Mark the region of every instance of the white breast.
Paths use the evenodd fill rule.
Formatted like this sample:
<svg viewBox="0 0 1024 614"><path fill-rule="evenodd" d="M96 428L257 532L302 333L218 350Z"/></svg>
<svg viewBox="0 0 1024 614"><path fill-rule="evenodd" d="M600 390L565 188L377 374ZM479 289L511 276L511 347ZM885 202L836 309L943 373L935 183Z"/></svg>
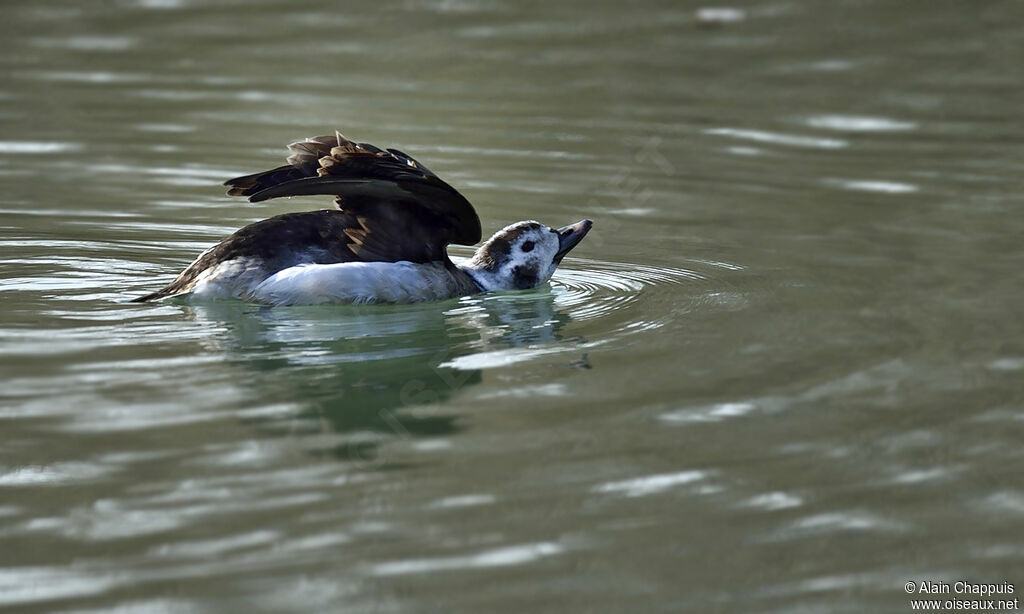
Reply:
<svg viewBox="0 0 1024 614"><path fill-rule="evenodd" d="M366 303L371 302L406 303L450 298L458 295L458 285L442 263L418 264L403 261L391 263L376 262L366 263L309 264L287 268L269 277L252 290L252 299L276 305L334 303Z"/></svg>

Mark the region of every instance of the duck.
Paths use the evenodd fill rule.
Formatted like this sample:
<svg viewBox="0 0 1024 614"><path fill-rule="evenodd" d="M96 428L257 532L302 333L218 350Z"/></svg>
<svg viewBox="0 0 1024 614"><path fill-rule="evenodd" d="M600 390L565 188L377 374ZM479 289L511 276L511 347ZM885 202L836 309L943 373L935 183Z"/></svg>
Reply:
<svg viewBox="0 0 1024 614"><path fill-rule="evenodd" d="M530 219L505 226L484 242L470 259L455 264L447 253L448 244L475 245L483 238L480 220L470 201L417 160L399 150L354 142L339 133L310 138L290 144L286 165L225 181L229 196L246 197L252 204L280 197L334 195L334 208L281 214L245 226L203 252L165 287L130 301L145 302L176 298L192 301L236 299L273 305L337 303L410 303L448 299L487 292L536 288L549 280L566 255L584 239L594 223L588 218L556 229Z"/></svg>

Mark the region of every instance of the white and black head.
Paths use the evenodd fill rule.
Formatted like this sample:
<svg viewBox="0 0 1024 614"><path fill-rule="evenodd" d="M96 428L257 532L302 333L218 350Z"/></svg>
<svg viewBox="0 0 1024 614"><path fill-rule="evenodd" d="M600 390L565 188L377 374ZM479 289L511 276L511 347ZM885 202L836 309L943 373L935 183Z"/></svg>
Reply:
<svg viewBox="0 0 1024 614"><path fill-rule="evenodd" d="M582 240L592 226L591 220L584 220L556 230L534 221L521 221L506 227L496 233L478 250L473 258L465 267L485 290L507 290L532 288L549 280L564 256Z"/></svg>

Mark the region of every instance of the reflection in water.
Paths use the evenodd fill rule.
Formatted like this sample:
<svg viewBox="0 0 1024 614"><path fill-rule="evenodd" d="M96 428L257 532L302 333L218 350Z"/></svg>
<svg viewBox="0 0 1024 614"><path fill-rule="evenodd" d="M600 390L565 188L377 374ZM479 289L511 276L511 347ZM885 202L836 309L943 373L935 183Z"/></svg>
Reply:
<svg viewBox="0 0 1024 614"><path fill-rule="evenodd" d="M376 460L381 442L391 437L411 438L444 437L460 430L459 416L441 411L442 404L465 387L482 382L482 370L588 348L588 341L577 335L564 339L562 329L571 322L583 323L619 315L625 306L635 304L649 289L691 284L692 296L683 302L675 295L672 309L662 310L660 320L638 321L614 329L619 338L662 326L694 304L721 299L724 290L717 270L725 264L696 262L705 272L588 260L586 269L563 268L556 272L551 285L526 292L488 293L445 302L407 305L337 305L270 307L230 301L182 306L190 317L222 332L202 340L209 352L224 356L244 374L241 388L255 392L254 400L264 407L290 405L301 399L299 410L284 413L260 412L244 418L267 433L292 435L341 434L316 450L344 460ZM564 361L572 367L590 368L584 352ZM655 293L645 300L659 300Z"/></svg>
<svg viewBox="0 0 1024 614"><path fill-rule="evenodd" d="M481 382L481 370L453 368L450 362L472 352L494 348L544 352L539 346L561 340L560 330L571 318L555 310L555 294L544 288L529 292L470 297L457 301L411 305L347 305L268 307L228 301L182 307L190 317L224 331L203 341L245 374L245 389L257 391L254 400L267 407L301 401L300 409L285 416L260 414L246 419L268 433L303 435L329 432L346 436L342 442L333 441L326 450L342 460L374 460L380 442L387 437L439 437L459 431L458 415L442 413L441 404L467 386Z"/></svg>

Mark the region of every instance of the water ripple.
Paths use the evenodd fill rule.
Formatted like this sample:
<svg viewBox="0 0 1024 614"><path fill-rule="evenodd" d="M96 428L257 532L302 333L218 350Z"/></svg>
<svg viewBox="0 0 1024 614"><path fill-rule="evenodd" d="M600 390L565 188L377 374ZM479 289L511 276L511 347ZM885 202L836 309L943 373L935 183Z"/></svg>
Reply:
<svg viewBox="0 0 1024 614"><path fill-rule="evenodd" d="M674 309L670 312L663 312L663 317L656 322L630 322L623 328L649 329L667 321L676 313L689 310L696 305L714 302L713 296L723 291L724 282L718 278L719 272L702 273L698 270L575 259L586 268L576 269L558 269L551 281L556 294L556 305L566 309L573 320L584 321L600 318L624 310L643 298L653 300L670 296ZM738 265L700 261L692 261L698 266L729 270L741 270Z"/></svg>
<svg viewBox="0 0 1024 614"><path fill-rule="evenodd" d="M892 194L900 194L916 192L919 190L918 186L907 183L888 181L866 180L828 179L823 182L830 185L834 185L847 190L876 192Z"/></svg>
<svg viewBox="0 0 1024 614"><path fill-rule="evenodd" d="M542 294L543 290L530 293L494 293L464 298L461 308L448 312L472 320L475 313L505 312L506 326L515 322L520 330L532 322L529 333L511 347L494 348L484 344L481 351L448 359L441 366L465 370L499 368L574 349L564 344L547 345L537 331L549 327L552 317L579 323L602 320L610 332L590 345L603 344L617 338L660 328L670 323L682 314L698 310L734 310L746 304L747 296L722 277L745 267L716 261L692 260L693 269L571 258L551 279L551 292ZM535 308L541 295L553 300L554 312L539 312L528 318L530 304ZM518 310L515 305L521 300L527 302ZM659 314L652 318L641 317L651 313Z"/></svg>
<svg viewBox="0 0 1024 614"><path fill-rule="evenodd" d="M792 146L825 149L841 149L848 146L848 141L832 138L825 138L786 134L766 131L726 128L706 129L707 134L726 136L750 141Z"/></svg>
<svg viewBox="0 0 1024 614"><path fill-rule="evenodd" d="M605 483L594 488L594 492L620 494L626 497L638 497L661 493L674 487L702 480L708 476L705 471L690 470L669 474L662 474L645 476L614 482Z"/></svg>
<svg viewBox="0 0 1024 614"><path fill-rule="evenodd" d="M853 132L882 132L914 130L917 126L915 122L903 121L882 117L831 115L820 115L806 118L806 124L810 127Z"/></svg>
<svg viewBox="0 0 1024 614"><path fill-rule="evenodd" d="M16 141L0 141L0 154L45 154L75 151L82 149L83 147L80 143L58 142Z"/></svg>
<svg viewBox="0 0 1024 614"><path fill-rule="evenodd" d="M488 568L527 564L543 558L564 552L564 548L557 543L541 542L507 547L484 551L473 555L402 560L373 565L372 574L378 576L388 576L474 568Z"/></svg>

